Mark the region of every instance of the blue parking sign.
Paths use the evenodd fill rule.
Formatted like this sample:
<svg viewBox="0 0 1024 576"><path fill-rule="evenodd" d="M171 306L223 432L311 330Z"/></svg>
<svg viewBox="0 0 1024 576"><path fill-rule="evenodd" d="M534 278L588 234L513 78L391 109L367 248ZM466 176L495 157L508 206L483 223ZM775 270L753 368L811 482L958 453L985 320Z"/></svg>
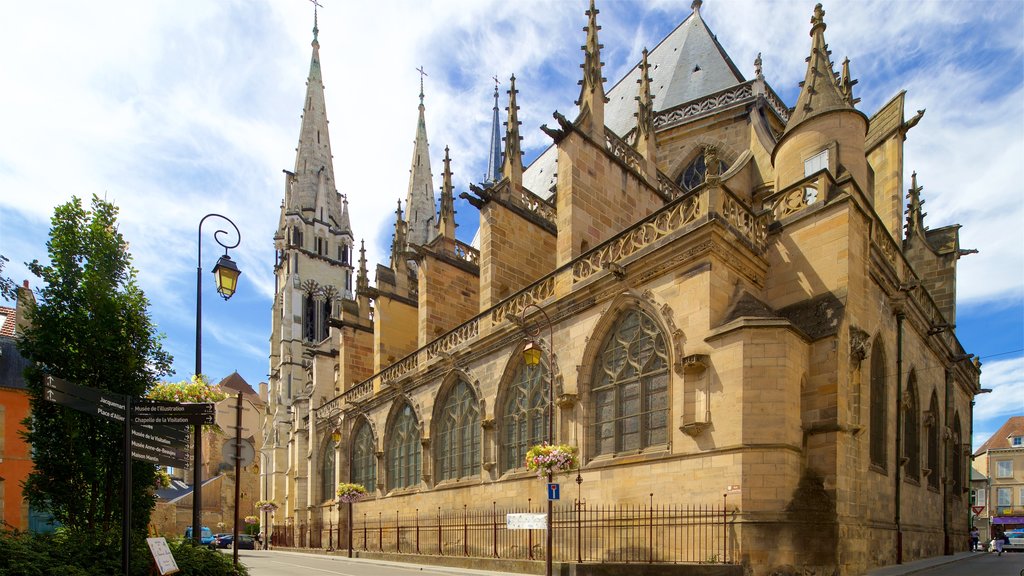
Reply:
<svg viewBox="0 0 1024 576"><path fill-rule="evenodd" d="M560 500L560 485L557 483L547 483L548 496L548 500Z"/></svg>

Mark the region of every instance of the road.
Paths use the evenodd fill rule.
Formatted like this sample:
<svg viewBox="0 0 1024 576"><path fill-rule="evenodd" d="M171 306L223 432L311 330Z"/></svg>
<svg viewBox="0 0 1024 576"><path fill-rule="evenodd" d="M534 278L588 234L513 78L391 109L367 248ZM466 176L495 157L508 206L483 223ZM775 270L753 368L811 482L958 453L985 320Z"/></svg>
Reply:
<svg viewBox="0 0 1024 576"><path fill-rule="evenodd" d="M248 567L251 576L440 576L520 576L517 574L402 563L380 561L280 551L239 550L239 561Z"/></svg>
<svg viewBox="0 0 1024 576"><path fill-rule="evenodd" d="M978 557L951 563L914 573L914 576L1020 576L1024 567L1024 553L1014 553L1006 552L1001 556L991 553L978 553Z"/></svg>

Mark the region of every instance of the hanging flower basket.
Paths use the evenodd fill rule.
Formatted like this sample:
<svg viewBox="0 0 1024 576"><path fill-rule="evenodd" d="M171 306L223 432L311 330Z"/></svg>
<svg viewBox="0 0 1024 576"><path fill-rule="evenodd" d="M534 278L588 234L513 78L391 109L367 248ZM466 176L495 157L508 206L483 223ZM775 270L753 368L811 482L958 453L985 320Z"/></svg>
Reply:
<svg viewBox="0 0 1024 576"><path fill-rule="evenodd" d="M167 471L163 469L157 469L154 479L154 486L157 490L165 488L169 488L171 485L171 478Z"/></svg>
<svg viewBox="0 0 1024 576"><path fill-rule="evenodd" d="M191 376L191 379L178 382L159 382L147 391L146 397L150 399L173 402L190 403L215 403L225 399L226 395L217 384L209 385L203 376Z"/></svg>
<svg viewBox="0 0 1024 576"><path fill-rule="evenodd" d="M244 517L244 523L248 525L253 525L258 524L259 520L256 516L251 515Z"/></svg>
<svg viewBox="0 0 1024 576"><path fill-rule="evenodd" d="M564 444L558 445L552 445L545 443L531 447L527 453L525 463L528 470L537 473L538 477L543 477L549 474L555 475L567 472L578 467L578 451L576 447Z"/></svg>
<svg viewBox="0 0 1024 576"><path fill-rule="evenodd" d="M263 500L256 502L255 507L262 511L270 513L275 511L278 509L278 505L272 501Z"/></svg>
<svg viewBox="0 0 1024 576"><path fill-rule="evenodd" d="M339 500L344 503L351 503L359 500L367 494L366 488L360 484L340 483L337 488L336 492Z"/></svg>

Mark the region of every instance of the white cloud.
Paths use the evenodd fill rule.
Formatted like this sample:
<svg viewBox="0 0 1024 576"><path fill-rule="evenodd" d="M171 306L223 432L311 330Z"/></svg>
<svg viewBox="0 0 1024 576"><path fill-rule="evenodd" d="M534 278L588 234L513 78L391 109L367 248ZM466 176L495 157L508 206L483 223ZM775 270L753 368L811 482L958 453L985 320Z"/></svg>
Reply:
<svg viewBox="0 0 1024 576"><path fill-rule="evenodd" d="M5 55L4 90L0 92L0 211L4 253L13 260L6 272L18 279L26 274L21 261L44 257L45 232L53 207L72 196L106 195L121 207L121 223L155 315L183 357L190 357L189 333L193 312L196 227L203 214L217 212L231 217L242 229L243 243L232 254L243 271L243 292L223 309L209 308L209 326L230 325L233 313L253 336L238 351L249 363L268 335L273 256L271 240L284 190L280 169L292 167L310 50L312 20L308 3L257 1L218 3L197 0L87 3L57 0L6 5L0 25L0 49ZM469 0L421 2L395 0L383 3L331 2L319 14L321 54L338 189L348 196L355 236L366 239L369 265L386 260L396 198L405 198L419 89L416 67L425 66L427 119L435 181L439 185L444 146L450 145L457 192L483 177L490 133L492 75L501 78L501 117L504 121L509 75L517 75L522 129L528 160L550 142L536 127L551 122L551 111L574 115L586 2ZM923 185L930 227L962 223L962 246L982 251L960 261L959 295L963 301L1024 299L1024 211L1022 192L1024 145L1024 91L1019 72L1024 51L1024 4L1002 3L999 10L968 9L961 3L871 1L826 3L827 36L838 64L849 53L863 110L870 115L902 88L908 88L908 112L927 107L925 119L911 131L906 145L907 173L916 168ZM706 1L701 13L739 69L749 78L754 57L761 51L767 80L792 105L805 67L813 2ZM636 62L642 46L652 47L690 13L690 0L604 2L599 3L608 87ZM217 252L210 230L204 231L204 273ZM231 342L230 330L208 342ZM475 214L460 201L460 217ZM249 372L265 373L263 362Z"/></svg>
<svg viewBox="0 0 1024 576"><path fill-rule="evenodd" d="M1024 361L1022 357L982 364L981 388L992 389L991 393L983 394L977 397L974 412L975 420L980 422L995 421L995 425L986 426L994 429L1003 423L1007 417L1015 415L1024 415Z"/></svg>

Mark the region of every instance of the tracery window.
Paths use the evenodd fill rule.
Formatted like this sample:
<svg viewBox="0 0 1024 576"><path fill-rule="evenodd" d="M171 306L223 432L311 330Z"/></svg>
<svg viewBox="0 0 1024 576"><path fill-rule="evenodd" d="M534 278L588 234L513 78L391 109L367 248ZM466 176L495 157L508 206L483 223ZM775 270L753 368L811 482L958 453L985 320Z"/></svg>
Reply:
<svg viewBox="0 0 1024 576"><path fill-rule="evenodd" d="M906 396L906 404L904 408L903 433L903 457L906 458L905 470L907 478L919 480L920 476L920 443L917 390L915 373L911 372L907 385Z"/></svg>
<svg viewBox="0 0 1024 576"><path fill-rule="evenodd" d="M542 443L547 437L549 406L546 398L548 381L547 368L544 362L534 367L527 366L521 359L506 394L502 414L502 471L525 467L525 454L531 446Z"/></svg>
<svg viewBox="0 0 1024 576"><path fill-rule="evenodd" d="M364 420L358 427L353 438L352 447L351 470L350 478L352 483L360 484L371 492L376 488L376 466L375 445L372 433L369 425Z"/></svg>
<svg viewBox="0 0 1024 576"><path fill-rule="evenodd" d="M933 391L930 402L929 415L927 458L927 466L930 471L928 479L928 485L935 489L939 489L939 480L941 476L939 460L939 406L936 393Z"/></svg>
<svg viewBox="0 0 1024 576"><path fill-rule="evenodd" d="M880 338L876 338L871 349L870 415L870 460L873 465L886 469L887 451L887 391L886 360L882 342Z"/></svg>
<svg viewBox="0 0 1024 576"><path fill-rule="evenodd" d="M447 480L473 476L479 474L481 435L479 403L469 385L461 379L448 393L439 416L435 449L435 460L438 480Z"/></svg>
<svg viewBox="0 0 1024 576"><path fill-rule="evenodd" d="M678 182L685 190L689 191L694 189L705 181L707 171L704 154L698 154L683 172L678 181ZM728 167L723 161L719 160L719 174L723 174L727 171Z"/></svg>
<svg viewBox="0 0 1024 576"><path fill-rule="evenodd" d="M419 426L411 406L405 404L396 417L391 431L388 443L388 488L393 489L409 487L418 484L421 474L421 452Z"/></svg>
<svg viewBox="0 0 1024 576"><path fill-rule="evenodd" d="M666 339L661 329L651 317L637 309L629 309L621 314L601 345L592 382L595 451L597 455L640 450L651 446L668 443L668 396L669 365Z"/></svg>
<svg viewBox="0 0 1024 576"><path fill-rule="evenodd" d="M335 475L336 467L336 452L337 444L328 436L327 442L323 452L321 472L321 501L325 501L334 499L336 486L337 484Z"/></svg>

